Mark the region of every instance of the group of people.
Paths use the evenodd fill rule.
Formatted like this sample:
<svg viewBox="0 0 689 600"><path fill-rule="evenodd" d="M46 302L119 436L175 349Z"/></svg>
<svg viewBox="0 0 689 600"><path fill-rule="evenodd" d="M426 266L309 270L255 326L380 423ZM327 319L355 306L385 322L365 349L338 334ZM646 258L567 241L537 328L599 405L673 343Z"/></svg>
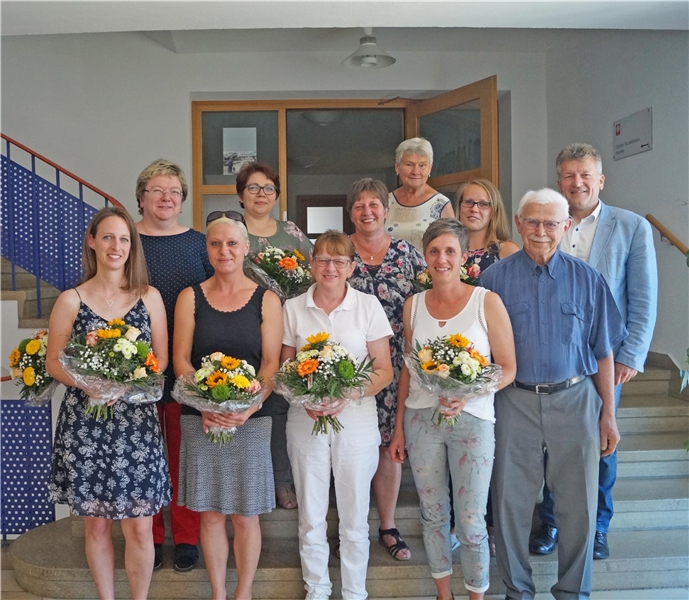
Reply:
<svg viewBox="0 0 689 600"><path fill-rule="evenodd" d="M173 163L159 159L140 174L135 191L141 219L137 224L120 208L98 211L84 236L84 281L59 297L51 316L47 364L49 373L68 386L56 429L50 497L86 517L86 555L100 598L114 599L114 555L111 520L121 520L125 541L125 566L133 598L146 598L153 570L163 566L163 506L170 504L175 570L185 572L197 566L201 544L214 600L227 598L226 573L230 551L225 522L231 516L237 578L234 599L249 599L262 548L259 516L279 507L298 510L299 549L307 600L325 600L333 593L327 565L332 552L340 558L343 599L365 600L369 542L369 500L372 487L380 518L378 538L394 560L409 560L412 552L394 522L403 465L408 456L419 497L424 545L439 600L452 599L453 550L457 549L469 598L480 600L488 588L490 556L495 554L510 600L534 597L528 554L551 552L559 540L559 579L551 591L560 600L589 597L593 556L606 558L618 435L614 417L621 385L642 370L654 326L657 287L653 242L648 225L633 213L604 205L597 196L604 183L599 152L584 143L567 147L556 160L560 193L547 189L525 194L514 218L524 249L513 243L499 190L488 180L476 179L459 186L456 213L450 200L428 185L434 154L427 140L414 138L399 144L395 161L400 187L390 193L382 182L365 178L350 185L346 205L355 233L324 232L313 245L293 223L270 216L281 191L278 174L267 164L249 163L237 174L237 191L244 211L213 211L207 216L205 236L177 222L189 189L183 172ZM113 402L113 420L98 422L84 413L89 390L76 387L58 363L59 352L73 335L87 332L115 318L124 319L150 341L167 379L162 400L154 407ZM285 360L294 358L310 336L323 331L361 360L371 357L374 371L360 404L323 412L292 406L272 391L271 377ZM472 341L477 350L503 369L498 393L445 399L421 389L404 364L404 352L415 343L458 332ZM174 402L170 394L175 378L200 368L202 357L217 351L249 362L264 381L263 403L240 414L209 414ZM244 274L245 256L270 246L298 250L309 259L314 282L307 292L284 302ZM339 520L339 537L332 549L326 536L331 476L334 482ZM343 431L311 436L312 421L326 413L339 418ZM237 427L234 441L222 447L208 441L204 433L214 426ZM545 478L540 527L531 534L532 513ZM437 425L437 408L457 420L451 428ZM419 292L418 280L427 271L431 288Z"/></svg>

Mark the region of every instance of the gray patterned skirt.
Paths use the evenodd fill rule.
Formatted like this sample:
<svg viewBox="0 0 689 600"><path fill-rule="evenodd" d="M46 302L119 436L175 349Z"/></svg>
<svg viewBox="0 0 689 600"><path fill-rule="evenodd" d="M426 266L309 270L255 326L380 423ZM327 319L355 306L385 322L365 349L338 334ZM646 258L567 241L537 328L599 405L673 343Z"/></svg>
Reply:
<svg viewBox="0 0 689 600"><path fill-rule="evenodd" d="M263 417L250 419L236 430L233 441L223 446L207 441L201 425L201 416L181 415L181 441L178 504L196 512L212 511L224 514L239 514L245 516L269 513L275 508L275 495L271 454L271 417Z"/></svg>

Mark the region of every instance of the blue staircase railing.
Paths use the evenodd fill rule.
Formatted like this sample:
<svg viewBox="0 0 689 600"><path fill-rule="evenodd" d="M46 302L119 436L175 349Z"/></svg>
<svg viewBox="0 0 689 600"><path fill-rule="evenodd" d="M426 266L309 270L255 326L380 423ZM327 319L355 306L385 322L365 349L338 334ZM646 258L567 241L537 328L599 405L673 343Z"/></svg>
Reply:
<svg viewBox="0 0 689 600"><path fill-rule="evenodd" d="M16 289L16 266L20 267L36 277L37 316L41 319L41 280L46 282L62 291L76 284L82 277L81 255L83 235L90 220L98 209L83 201L85 189L91 190L108 205L123 206L117 200L56 164L3 134L0 135L5 141L5 152L0 157L1 231L2 237L1 248L2 256L10 261L12 289ZM37 160L54 169L55 181L51 182L37 174ZM78 196L69 193L61 187L61 178L66 176L78 184ZM28 154L31 167L22 166L13 156L17 149Z"/></svg>

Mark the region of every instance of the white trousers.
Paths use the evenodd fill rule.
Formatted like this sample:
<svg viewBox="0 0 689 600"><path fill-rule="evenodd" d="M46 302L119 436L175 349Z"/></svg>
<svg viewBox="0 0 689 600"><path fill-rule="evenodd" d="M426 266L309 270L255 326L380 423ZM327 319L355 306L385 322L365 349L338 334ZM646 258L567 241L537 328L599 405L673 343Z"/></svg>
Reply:
<svg viewBox="0 0 689 600"><path fill-rule="evenodd" d="M359 407L347 407L338 418L345 428L338 434L333 433L312 435L313 421L302 407L291 407L288 414L287 431L287 442L299 507L299 542L302 570L307 592L333 593L328 570L329 551L326 520L329 504L331 469L334 478L339 522L340 553L343 600L365 600L368 596L366 590L366 579L369 554L369 529L368 522L371 482L378 466L380 438L375 400L367 397Z"/></svg>

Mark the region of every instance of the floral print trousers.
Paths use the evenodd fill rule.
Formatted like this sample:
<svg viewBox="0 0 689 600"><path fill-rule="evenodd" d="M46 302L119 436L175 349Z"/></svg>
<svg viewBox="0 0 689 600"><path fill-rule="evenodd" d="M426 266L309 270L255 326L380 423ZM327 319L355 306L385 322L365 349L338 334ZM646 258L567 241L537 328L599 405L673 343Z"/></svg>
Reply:
<svg viewBox="0 0 689 600"><path fill-rule="evenodd" d="M453 427L435 425L437 413L435 408L419 409L407 408L405 412L405 434L407 450L420 502L424 542L432 577L439 579L452 574L452 556L450 534L450 508L448 492L449 479L448 466L452 476L457 535L461 543L460 558L466 589L480 594L489 588L489 565L490 559L485 519L488 492L493 464L495 443L493 422L462 412Z"/></svg>

